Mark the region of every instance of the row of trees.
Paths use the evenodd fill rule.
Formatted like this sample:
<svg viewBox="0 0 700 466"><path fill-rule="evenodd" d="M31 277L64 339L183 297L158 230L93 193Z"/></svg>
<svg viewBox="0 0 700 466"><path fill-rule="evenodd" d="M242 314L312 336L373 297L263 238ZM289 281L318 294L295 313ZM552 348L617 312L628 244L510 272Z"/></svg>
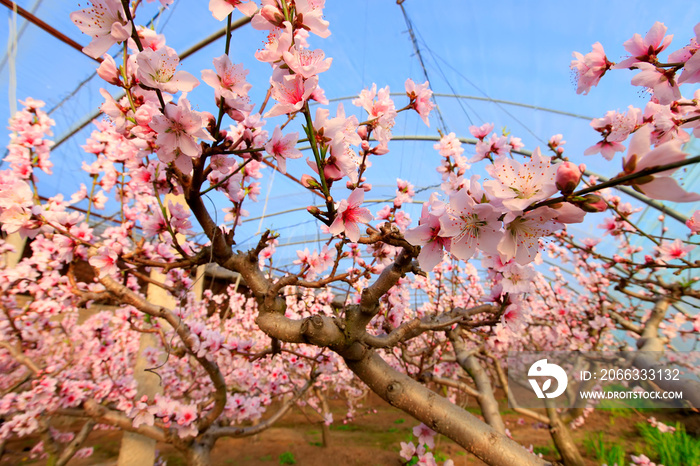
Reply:
<svg viewBox="0 0 700 466"><path fill-rule="evenodd" d="M587 93L609 70L625 68L638 70L631 83L650 90L646 108L610 113L591 122L602 138L586 152L612 159L623 151L620 174L604 180L568 160L559 134L544 148L525 151L518 137L499 135L491 124L469 129L478 142L470 157L455 134L443 135L435 147L442 194L429 197L416 226L402 207L416 196L412 183L398 179L395 199L376 213L363 206L374 156L390 157L391 130L398 112L416 112L427 124L433 105L428 85L407 80L405 101L397 106L387 89L363 89L353 104L368 114L364 122L339 105L333 117L319 82L332 63L321 49L310 49L311 36L328 37L322 1L263 0L261 7L250 1L210 0L211 13L229 25L225 51L200 78L213 89L213 112L195 111L185 95L201 82L178 66L179 59L164 37L135 24L142 2L98 0L70 17L93 40L83 51L94 58L104 55L97 74L125 94L116 100L103 90L105 116L85 144L85 170L92 184L72 193L42 199L36 172L51 174L51 119L31 97L10 121L9 169L0 172L0 221L7 236L2 251L11 253L13 238L30 238L30 253L16 261L7 253L0 278L1 441L32 435L42 438L35 452L47 455L50 464L65 464L75 455L89 455L83 444L95 428L118 428L126 433L121 457L151 452L153 441L166 442L178 448L192 465L207 465L217 439L253 435L274 424L297 402L312 406L325 427L334 421L326 399L340 395L348 401L348 420L369 389L424 424L416 433L421 445L403 445L402 455L435 465L429 446L433 430L448 437L488 464L546 464L508 436L494 391L499 388L509 395L506 353L525 349L590 351L629 349L633 340L641 350L671 350L676 337L695 344L699 329L693 234L700 232L700 211L687 219L657 201L700 201L679 185L673 173L700 160L682 151L692 132L700 136L700 91L685 99L679 86L700 82L700 23L694 41L660 60L671 41L662 23L624 43L631 57L615 65L597 43L588 55L574 54L579 92ZM307 207L328 238L322 250L300 251L294 269L282 272L275 267L276 234L266 231L250 251L236 250L236 232L267 168L298 173L299 184L323 198L323 207ZM267 43L254 57L271 65L268 97L258 106L249 101L245 67L229 61L231 20L237 10L252 17L252 27L268 32ZM547 425L565 465L584 464L568 429L583 425L590 407L564 410L515 410ZM222 293L197 290L203 267L213 263L240 278ZM568 234L566 224L582 222L589 214L597 215L615 247ZM623 189L662 213L657 228L641 229L634 218L639 209L610 189ZM479 403L484 421L454 404L467 394ZM108 205L119 210L110 226L97 228L95 218ZM77 434L59 430L57 420L69 417L82 424ZM310 171L296 161L301 143L311 145ZM203 198L215 190L227 199L226 206L208 207ZM488 180L470 176L469 164L485 164ZM119 43L124 60L118 64L106 51ZM691 405L700 407L697 387L687 385ZM283 129L299 118L304 135ZM192 241L195 231L206 234L206 243ZM652 363L641 356L633 362L641 367ZM334 293L334 285L346 286L347 294ZM422 303L411 302L411 293L423 295ZM262 117L279 124L267 128ZM312 113L310 101L323 104Z"/></svg>

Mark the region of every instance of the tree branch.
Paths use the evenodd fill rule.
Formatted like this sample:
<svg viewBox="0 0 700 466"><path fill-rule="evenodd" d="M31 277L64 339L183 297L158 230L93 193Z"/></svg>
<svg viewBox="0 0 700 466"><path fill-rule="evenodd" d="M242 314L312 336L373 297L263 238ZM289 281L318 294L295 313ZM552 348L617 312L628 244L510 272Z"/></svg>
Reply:
<svg viewBox="0 0 700 466"><path fill-rule="evenodd" d="M407 341L418 336L426 331L435 330L442 330L454 324L463 322L468 317L481 313L496 313L497 309L493 306L489 304L486 304L467 309L463 308L456 308L449 312L437 315L432 315L426 316L421 319L414 319L402 324L388 334L374 336L376 335L365 334L362 338L362 342L374 348L384 348L393 346L400 342Z"/></svg>
<svg viewBox="0 0 700 466"><path fill-rule="evenodd" d="M492 428L469 413L430 390L418 382L395 370L372 350L367 350L362 358L345 358L349 368L376 393L396 408L410 414L437 432L448 436L468 451L487 463L493 465L510 465L529 466L550 464L528 452L525 448L506 436L498 433Z"/></svg>
<svg viewBox="0 0 700 466"><path fill-rule="evenodd" d="M205 357L199 357L193 349L193 345L197 338L178 315L162 307L154 305L138 294L132 291L125 286L118 283L109 276L104 276L99 280L105 287L109 291L123 303L128 304L153 317L162 318L168 322L178 335L190 353L208 374L215 390L213 396L214 405L208 413L198 421L197 427L200 433L205 432L220 415L224 410L227 398L227 390L225 380L216 362Z"/></svg>
<svg viewBox="0 0 700 466"><path fill-rule="evenodd" d="M96 424L95 420L88 419L83 426L70 443L66 446L56 462L54 466L65 466L70 461L77 451L85 442Z"/></svg>
<svg viewBox="0 0 700 466"><path fill-rule="evenodd" d="M230 437L237 438L255 435L269 428L284 416L294 405L313 385L316 379L315 375L299 390L297 390L291 398L284 402L282 406L270 417L255 425L243 427L239 426L212 427L208 434L215 439L223 437Z"/></svg>

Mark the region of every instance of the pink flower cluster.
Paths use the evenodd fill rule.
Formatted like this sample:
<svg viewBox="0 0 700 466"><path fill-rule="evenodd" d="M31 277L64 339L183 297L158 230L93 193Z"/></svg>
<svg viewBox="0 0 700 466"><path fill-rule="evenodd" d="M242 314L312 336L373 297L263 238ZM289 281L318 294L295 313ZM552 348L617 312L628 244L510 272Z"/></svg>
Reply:
<svg viewBox="0 0 700 466"><path fill-rule="evenodd" d="M422 423L413 428L413 435L418 438L418 446L414 445L413 442L401 442L401 447L400 456L408 462L416 460L414 464L424 466L437 466L437 462L432 452L427 450L435 447L435 442L434 438L436 433ZM443 466L452 466L455 464L450 458L443 463Z"/></svg>
<svg viewBox="0 0 700 466"><path fill-rule="evenodd" d="M38 168L48 174L52 173L52 164L49 160L50 149L54 142L45 137L54 135L50 128L56 124L42 109L44 102L35 100L31 97L19 102L25 107L10 118L8 129L12 132L8 146L8 154L2 161L8 162L15 175L26 180L30 179L34 168Z"/></svg>
<svg viewBox="0 0 700 466"><path fill-rule="evenodd" d="M515 259L517 263L524 265L534 260L540 248L540 239L562 228L564 223L580 222L585 214L579 207L566 203L557 209L543 206L530 211L530 207L549 198L560 190L556 185L557 168L536 149L528 162L522 163L506 156L513 147L508 143L508 148L486 168L492 178L481 185L475 175L470 179L454 174L453 190L446 205L435 198L424 206L419 226L406 232L406 239L413 244L423 246L418 260L429 271L442 260L443 248L459 259L468 260L479 250L488 256L499 256L506 262ZM459 156L460 147L455 142L454 135L446 135L436 147L442 152ZM491 126L472 130L483 139L490 132Z"/></svg>

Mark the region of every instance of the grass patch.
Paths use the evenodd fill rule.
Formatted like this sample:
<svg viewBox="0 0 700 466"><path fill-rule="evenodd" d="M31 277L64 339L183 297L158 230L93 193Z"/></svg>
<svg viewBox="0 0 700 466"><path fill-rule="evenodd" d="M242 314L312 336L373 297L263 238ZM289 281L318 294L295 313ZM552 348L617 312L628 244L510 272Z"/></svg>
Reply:
<svg viewBox="0 0 700 466"><path fill-rule="evenodd" d="M265 455L261 457L260 456L260 461L271 461L272 459L272 455Z"/></svg>
<svg viewBox="0 0 700 466"><path fill-rule="evenodd" d="M166 459L168 465L179 466L183 466L185 465L185 461L183 457L179 456L171 455L173 456L168 456Z"/></svg>
<svg viewBox="0 0 700 466"><path fill-rule="evenodd" d="M291 465L296 464L296 460L293 453L288 451L283 453L279 456L279 464L284 465Z"/></svg>
<svg viewBox="0 0 700 466"><path fill-rule="evenodd" d="M395 419L394 424L401 424L405 422L405 420L401 418L396 420Z"/></svg>
<svg viewBox="0 0 700 466"><path fill-rule="evenodd" d="M330 427L331 430L344 431L356 431L360 429L358 426L350 424L331 424Z"/></svg>
<svg viewBox="0 0 700 466"><path fill-rule="evenodd" d="M550 455L554 453L554 448L550 446L534 446L533 449L534 454Z"/></svg>
<svg viewBox="0 0 700 466"><path fill-rule="evenodd" d="M683 424L678 422L675 424L676 432L662 432L657 428L649 424L643 423L636 424L647 445L646 453L651 459L660 463L666 466L676 466L700 464L700 440L692 437L688 435Z"/></svg>
<svg viewBox="0 0 700 466"><path fill-rule="evenodd" d="M589 455L595 455L595 457L600 464L605 464L612 465L616 464L621 465L626 464L625 459L626 454L622 446L616 443L606 442L603 439L604 436L602 432L599 432L595 435L590 435L583 443Z"/></svg>

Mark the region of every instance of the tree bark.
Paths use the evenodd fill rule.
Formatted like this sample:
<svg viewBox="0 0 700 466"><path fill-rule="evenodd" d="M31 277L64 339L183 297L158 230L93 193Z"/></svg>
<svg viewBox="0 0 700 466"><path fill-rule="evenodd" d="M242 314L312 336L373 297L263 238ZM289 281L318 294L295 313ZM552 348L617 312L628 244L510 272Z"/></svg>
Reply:
<svg viewBox="0 0 700 466"><path fill-rule="evenodd" d="M585 466L584 461L570 434L568 427L562 421L555 408L548 402L551 400L546 400L547 405L546 409L549 420L550 428L549 428L552 438L565 466Z"/></svg>
<svg viewBox="0 0 700 466"><path fill-rule="evenodd" d="M65 466L85 442L96 424L95 420L89 419L83 426L79 432L69 444L64 449L57 461L55 466Z"/></svg>
<svg viewBox="0 0 700 466"><path fill-rule="evenodd" d="M455 331L450 332L449 337L454 349L456 361L470 376L473 379L479 393L477 397L477 401L486 422L498 432L505 435L505 425L500 413L498 402L495 398L493 388L488 375L481 365L477 357L468 350L462 338L459 334L460 331L458 327Z"/></svg>
<svg viewBox="0 0 700 466"><path fill-rule="evenodd" d="M139 337L139 348L136 358L134 369L134 378L137 384L137 400L145 394L152 401L156 394L162 393L159 376L151 372L147 372L149 364L144 355L146 350L150 347L158 348L159 342L153 333L142 333ZM155 463L156 449L156 441L152 439L133 432L123 432L117 466L125 466L136 465L151 466ZM147 299L151 302L155 302L164 307L173 308L176 304L174 299L168 292L153 284L148 284L147 293ZM165 281L165 275L154 269L151 273L151 277L160 282Z"/></svg>
<svg viewBox="0 0 700 466"><path fill-rule="evenodd" d="M373 351L367 350L361 359L346 359L347 366L376 393L392 405L408 413L435 431L445 435L488 464L507 466L515 465L522 466L529 466L550 464L530 453L522 446L507 437L496 432L493 428L424 386L418 382L395 370Z"/></svg>
<svg viewBox="0 0 700 466"><path fill-rule="evenodd" d="M325 448L330 446L330 430L329 426L326 422L326 417L330 412L329 406L326 398L324 394L319 390L315 390L316 395L319 399L321 404L322 414L324 418L322 425L322 446Z"/></svg>
<svg viewBox="0 0 700 466"><path fill-rule="evenodd" d="M195 442L186 450L186 459L188 466L211 466L211 449L213 445L206 443Z"/></svg>
<svg viewBox="0 0 700 466"><path fill-rule="evenodd" d="M659 369L658 360L665 349L665 341L658 336L659 325L664 319L670 303L668 299L661 298L657 300L649 318L644 324L642 332L640 337L637 341L637 345L641 354L636 355L633 362L634 366L640 369L652 370ZM680 391L683 395L683 400L689 402L696 409L700 409L700 383L694 380L687 379L677 380L670 380L660 377L653 381L655 385L664 390L669 391ZM658 358L656 358L645 352L658 352Z"/></svg>

